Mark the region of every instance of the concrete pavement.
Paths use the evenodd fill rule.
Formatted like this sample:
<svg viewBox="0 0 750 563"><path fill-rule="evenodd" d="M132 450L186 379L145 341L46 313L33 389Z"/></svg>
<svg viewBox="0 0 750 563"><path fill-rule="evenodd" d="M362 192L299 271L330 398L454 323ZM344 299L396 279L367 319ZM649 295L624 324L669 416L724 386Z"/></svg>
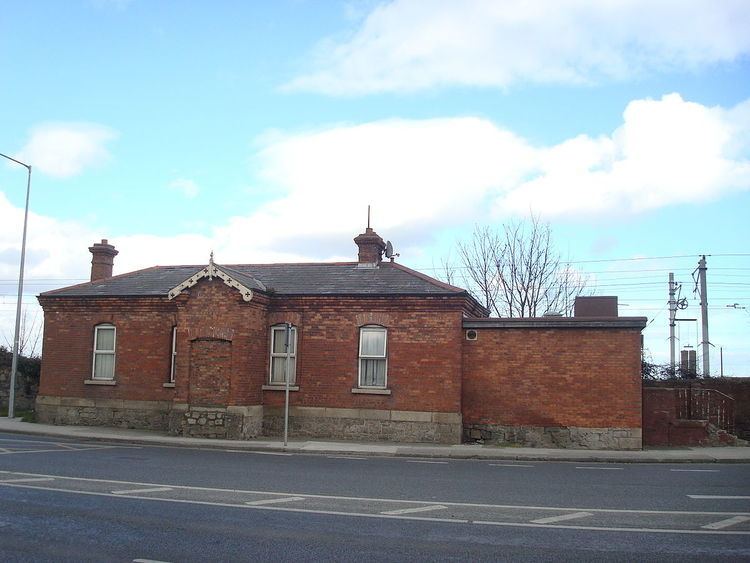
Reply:
<svg viewBox="0 0 750 563"><path fill-rule="evenodd" d="M373 443L292 439L285 448L281 440L256 439L244 441L194 438L171 436L164 432L106 427L60 426L24 422L17 418L0 417L0 432L8 432L114 442L122 442L163 446L299 453L321 453L347 455L390 456L433 458L597 462L638 463L750 463L750 447L693 447L626 451L509 447L475 444L445 445L402 443Z"/></svg>

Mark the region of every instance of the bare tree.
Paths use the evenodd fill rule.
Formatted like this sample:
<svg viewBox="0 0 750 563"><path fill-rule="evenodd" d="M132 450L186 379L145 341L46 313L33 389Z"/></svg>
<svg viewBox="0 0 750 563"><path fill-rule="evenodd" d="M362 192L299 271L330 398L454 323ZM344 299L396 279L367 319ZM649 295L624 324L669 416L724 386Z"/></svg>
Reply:
<svg viewBox="0 0 750 563"><path fill-rule="evenodd" d="M18 352L19 356L30 358L36 358L40 355L39 346L41 338L42 326L38 319L38 312L29 318L28 308L24 308L20 321L19 341ZM13 334L10 335L4 334L4 340L8 350L13 350Z"/></svg>
<svg viewBox="0 0 750 563"><path fill-rule="evenodd" d="M500 293L500 282L498 260L502 253L503 241L497 232L486 226L475 226L471 239L467 242L459 242L457 246L458 252L463 268L464 281L483 305L490 311L498 315L500 314L498 297Z"/></svg>
<svg viewBox="0 0 750 563"><path fill-rule="evenodd" d="M472 292L491 312L499 316L514 317L533 317L551 313L571 314L575 297L585 290L586 280L562 260L553 243L550 226L533 216L529 220L512 222L503 226L502 230L495 230L489 227L476 227L469 242L458 242L458 248L466 283Z"/></svg>

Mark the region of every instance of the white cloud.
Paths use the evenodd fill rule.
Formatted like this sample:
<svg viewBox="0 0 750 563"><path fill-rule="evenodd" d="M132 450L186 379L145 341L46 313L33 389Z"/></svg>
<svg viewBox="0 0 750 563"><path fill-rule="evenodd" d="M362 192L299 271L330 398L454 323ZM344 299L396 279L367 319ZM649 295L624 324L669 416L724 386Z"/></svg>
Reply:
<svg viewBox="0 0 750 563"><path fill-rule="evenodd" d="M168 184L168 188L182 193L186 198L191 199L195 198L199 193L200 189L196 182L190 179L178 178Z"/></svg>
<svg viewBox="0 0 750 563"><path fill-rule="evenodd" d="M547 215L620 212L637 212L675 204L697 202L713 199L729 191L747 188L750 184L750 146L747 142L750 129L750 99L730 110L711 108L683 100L678 94L670 94L659 100L637 100L630 103L623 114L624 122L612 135L595 139L583 135L551 147L538 149L539 174L502 195L495 203L497 212L522 213L531 207L537 212Z"/></svg>
<svg viewBox="0 0 750 563"><path fill-rule="evenodd" d="M400 251L418 259L420 244L445 228L512 214L542 213L547 218L562 215L633 213L675 204L706 201L750 186L750 100L729 109L705 107L672 94L657 100L635 100L625 108L622 125L609 135L593 138L581 135L552 146L538 146L485 119L470 117L421 120L390 120L354 125L337 125L321 130L263 136L254 164L261 172L260 181L278 196L247 215L232 217L205 236L188 234L165 237L144 234L124 236L31 213L30 217L27 272L30 278L88 278L90 257L86 249L95 241L107 237L121 252L115 263L116 273L158 264L205 263L213 249L219 263L354 259L357 251L351 239L364 228L367 205L372 204L373 226L385 237L396 239ZM0 277L15 278L22 212L0 194Z"/></svg>
<svg viewBox="0 0 750 563"><path fill-rule="evenodd" d="M88 123L49 123L35 127L31 132L30 139L17 155L18 159L31 165L33 169L54 177L64 178L74 176L80 173L86 168L103 164L110 160L111 156L105 144L118 136L112 129L98 124Z"/></svg>
<svg viewBox="0 0 750 563"><path fill-rule="evenodd" d="M717 63L729 62L750 54L750 8L745 0L659 0L613 0L609 1L551 0L529 2L525 0L432 0L397 0L376 6L345 41L323 41L312 55L312 68L290 82L288 88L335 94L357 94L411 91L446 85L505 87L520 82L547 83L575 83L609 79L621 79L649 71L669 69L690 70Z"/></svg>

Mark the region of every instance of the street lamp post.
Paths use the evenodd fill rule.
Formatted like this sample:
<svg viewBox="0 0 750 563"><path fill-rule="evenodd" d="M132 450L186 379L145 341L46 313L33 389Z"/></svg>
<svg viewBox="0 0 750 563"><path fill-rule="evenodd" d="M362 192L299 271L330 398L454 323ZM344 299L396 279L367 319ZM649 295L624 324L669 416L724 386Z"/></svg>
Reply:
<svg viewBox="0 0 750 563"><path fill-rule="evenodd" d="M20 334L21 306L22 302L25 256L27 227L31 179L31 166L4 154L0 153L0 156L23 166L27 169L28 174L24 218L21 251L17 301L12 363L9 388L8 411L8 418L12 419L14 415L15 389L15 383L17 370Z"/></svg>

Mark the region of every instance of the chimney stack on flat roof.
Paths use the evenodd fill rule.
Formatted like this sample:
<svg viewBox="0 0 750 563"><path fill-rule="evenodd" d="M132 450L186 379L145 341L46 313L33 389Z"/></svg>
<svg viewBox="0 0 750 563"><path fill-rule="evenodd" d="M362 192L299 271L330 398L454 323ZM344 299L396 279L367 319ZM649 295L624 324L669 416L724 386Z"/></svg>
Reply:
<svg viewBox="0 0 750 563"><path fill-rule="evenodd" d="M618 317L618 300L617 296L576 296L574 304L574 317Z"/></svg>
<svg viewBox="0 0 750 563"><path fill-rule="evenodd" d="M102 239L101 243L94 243L89 249L92 255L91 272L90 281L95 281L112 277L113 267L113 261L118 252L113 245L109 244L107 239Z"/></svg>

